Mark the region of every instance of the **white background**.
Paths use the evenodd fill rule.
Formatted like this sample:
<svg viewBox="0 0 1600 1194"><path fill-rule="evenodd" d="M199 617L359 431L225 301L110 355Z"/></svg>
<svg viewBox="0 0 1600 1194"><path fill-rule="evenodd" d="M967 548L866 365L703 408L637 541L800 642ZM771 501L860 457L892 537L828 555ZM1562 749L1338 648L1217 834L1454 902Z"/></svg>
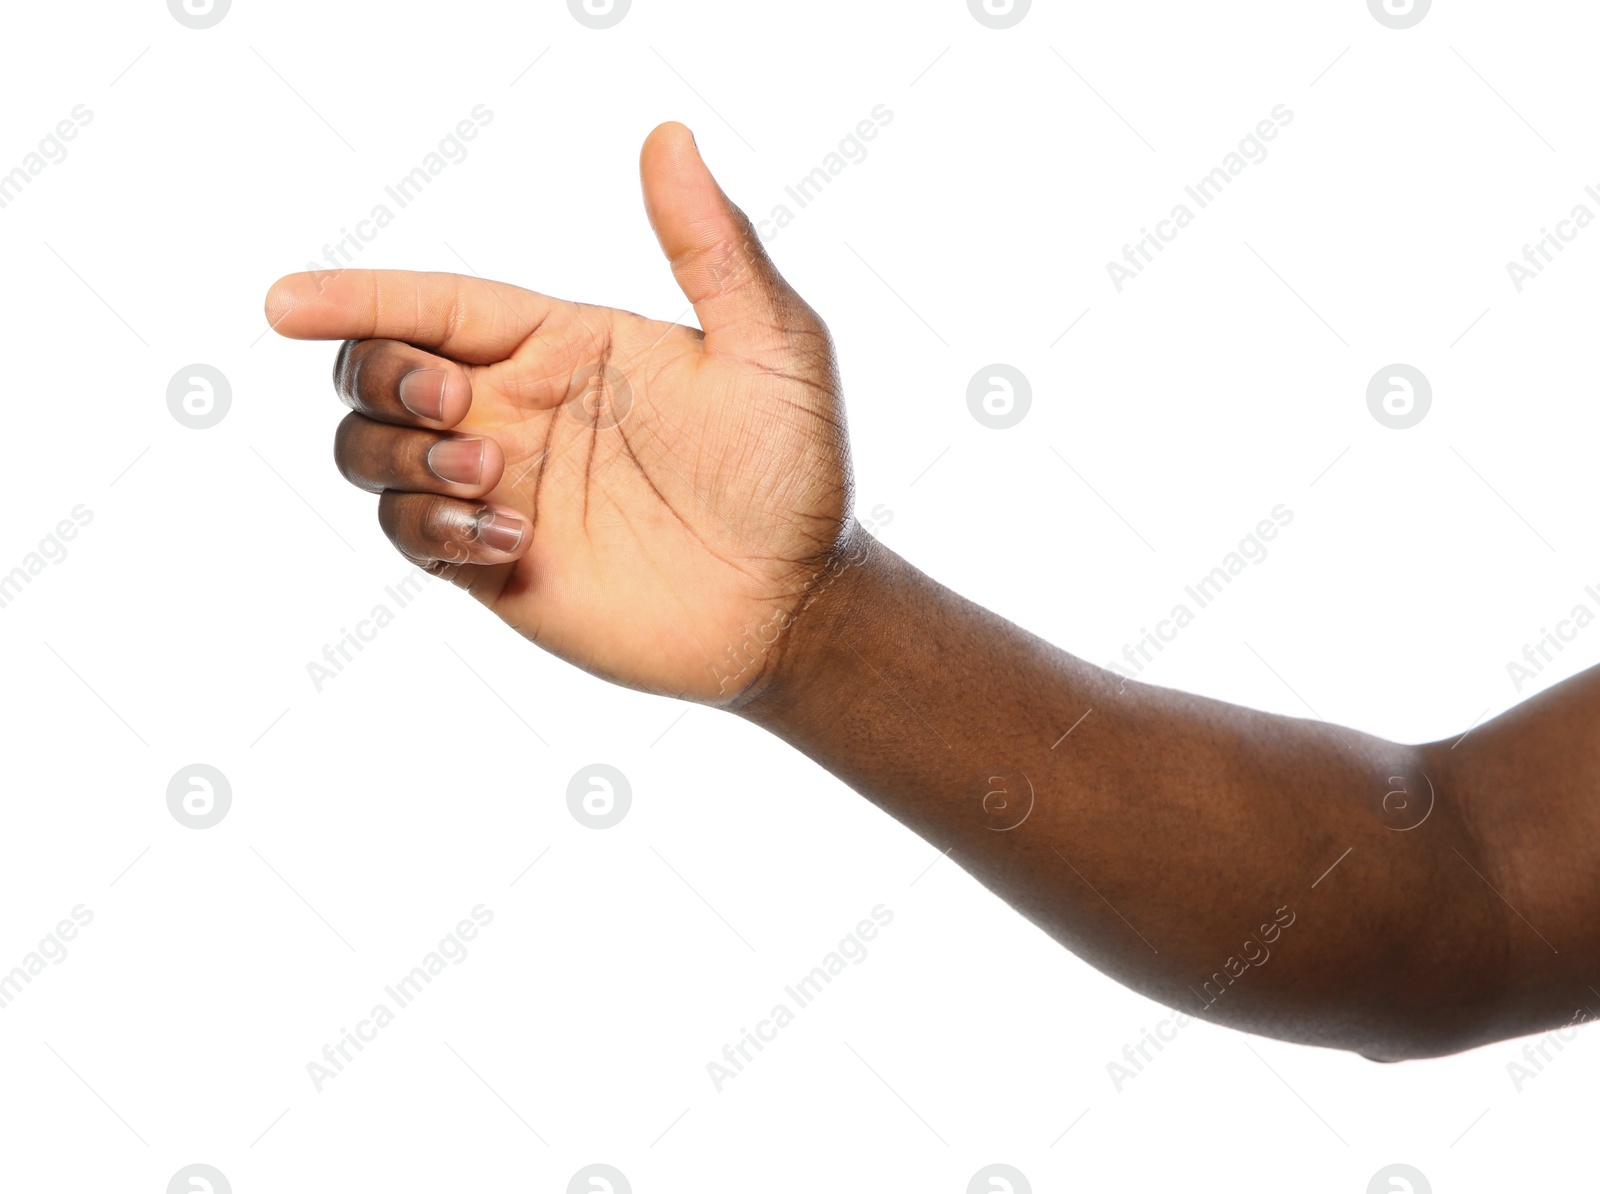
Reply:
<svg viewBox="0 0 1600 1194"><path fill-rule="evenodd" d="M1559 1185L1584 1164L1600 1048L1582 1035L1519 1092L1506 1071L1520 1041L1441 1061L1385 1066L1195 1023L1119 1093L1106 1066L1169 1012L1103 979L818 767L733 717L610 688L536 651L462 594L435 582L319 693L306 667L409 571L331 462L333 348L267 335L260 300L273 278L311 263L480 103L493 123L362 255L359 265L468 271L670 319L684 308L639 205L636 150L657 121L686 120L729 193L760 219L880 103L893 122L770 246L777 262L832 326L842 359L863 516L892 511L879 536L936 577L1079 655L1109 661L1281 502L1291 527L1145 674L1151 681L1412 741L1451 736L1597 658L1597 628L1518 694L1505 665L1600 581L1591 541L1596 228L1518 294L1505 267L1600 182L1591 134L1594 6L1455 0L1405 32L1385 28L1362 3L1040 4L1014 29L987 29L959 2L640 0L616 28L586 29L556 0L425 4L239 0L215 28L186 29L156 0L6 7L0 172L17 165L79 103L93 120L0 214L8 451L0 573L19 565L80 504L93 519L0 613L6 684L0 971L18 964L79 903L94 920L0 1015L4 1189L162 1191L183 1165L214 1164L238 1191L562 1189L589 1162L615 1165L637 1190L962 1190L984 1164L1015 1165L1037 1189L1362 1190L1384 1164L1414 1164L1440 1193ZM705 1067L879 903L895 916L870 949L720 1094ZM495 918L447 972L318 1094L305 1068L479 903ZM1294 121L1143 275L1116 292L1105 267L1281 103ZM965 406L967 380L994 361L1031 378L1033 408L1013 430L980 427ZM627 774L634 806L620 826L597 833L567 812L568 778L595 761ZM1421 425L1395 432L1368 413L1367 381L1395 361L1424 371L1435 398ZM167 781L195 761L224 771L234 800L221 824L196 832L168 814ZM227 375L233 405L218 426L192 431L167 411L168 380L196 361Z"/></svg>

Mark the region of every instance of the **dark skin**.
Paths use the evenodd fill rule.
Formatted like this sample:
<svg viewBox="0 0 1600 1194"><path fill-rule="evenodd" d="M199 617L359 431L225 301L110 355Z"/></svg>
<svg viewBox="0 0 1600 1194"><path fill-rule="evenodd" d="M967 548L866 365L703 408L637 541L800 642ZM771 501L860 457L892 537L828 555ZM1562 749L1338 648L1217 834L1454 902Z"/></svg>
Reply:
<svg viewBox="0 0 1600 1194"><path fill-rule="evenodd" d="M1600 889L1599 675L1586 673L1449 742L1405 746L1318 722L1274 716L1129 681L1073 657L939 585L873 539L850 517L852 482L839 381L827 327L778 274L744 216L721 193L681 124L652 132L640 158L647 214L703 331L458 275L362 271L284 277L267 298L269 321L284 336L342 341L335 384L351 411L336 434L335 461L351 481L379 494L379 522L403 555L471 592L530 640L613 682L728 709L793 744L943 851L1068 948L1128 986L1180 1010L1256 1033L1393 1060L1435 1056L1562 1025L1600 1009L1600 925L1590 913Z"/></svg>

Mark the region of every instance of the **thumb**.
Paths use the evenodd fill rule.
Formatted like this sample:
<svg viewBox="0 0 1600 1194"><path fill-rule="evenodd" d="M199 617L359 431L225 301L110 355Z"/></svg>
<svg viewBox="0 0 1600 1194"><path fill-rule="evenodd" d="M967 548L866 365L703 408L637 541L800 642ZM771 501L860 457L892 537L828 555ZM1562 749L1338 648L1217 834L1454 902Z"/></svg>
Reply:
<svg viewBox="0 0 1600 1194"><path fill-rule="evenodd" d="M704 163L690 129L670 121L657 127L645 141L641 154L641 178L647 214L680 288L694 307L710 352L752 357L783 348L790 332L817 326L816 316L783 279L766 253L749 218L728 200Z"/></svg>

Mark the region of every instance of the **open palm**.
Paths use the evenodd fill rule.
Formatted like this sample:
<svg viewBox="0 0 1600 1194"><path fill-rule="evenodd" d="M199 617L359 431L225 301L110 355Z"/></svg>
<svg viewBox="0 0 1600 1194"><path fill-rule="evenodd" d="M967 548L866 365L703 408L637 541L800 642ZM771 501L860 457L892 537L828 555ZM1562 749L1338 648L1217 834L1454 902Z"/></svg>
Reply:
<svg viewBox="0 0 1600 1194"><path fill-rule="evenodd" d="M354 408L337 433L336 458L347 478L380 494L379 520L402 554L466 588L527 637L592 672L631 686L717 703L732 703L761 677L790 623L834 566L849 522L850 474L836 370L826 327L774 270L744 216L721 194L684 126L668 123L650 135L640 159L647 210L672 267L704 330L553 299L509 285L456 275L374 271L290 275L273 285L267 315L278 332L296 338L346 340L335 372L340 395Z"/></svg>

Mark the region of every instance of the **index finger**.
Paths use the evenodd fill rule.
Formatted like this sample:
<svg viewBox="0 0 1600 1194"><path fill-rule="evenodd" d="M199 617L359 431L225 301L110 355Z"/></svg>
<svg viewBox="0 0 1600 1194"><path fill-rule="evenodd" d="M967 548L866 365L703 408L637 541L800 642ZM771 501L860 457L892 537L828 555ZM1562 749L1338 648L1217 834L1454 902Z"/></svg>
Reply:
<svg viewBox="0 0 1600 1194"><path fill-rule="evenodd" d="M425 347L464 363L489 364L508 358L519 345L536 334L556 303L548 297L505 283L449 273L351 269L334 273L306 272L288 275L276 281L267 294L265 309L270 326L280 334L295 339L338 340L391 339Z"/></svg>

